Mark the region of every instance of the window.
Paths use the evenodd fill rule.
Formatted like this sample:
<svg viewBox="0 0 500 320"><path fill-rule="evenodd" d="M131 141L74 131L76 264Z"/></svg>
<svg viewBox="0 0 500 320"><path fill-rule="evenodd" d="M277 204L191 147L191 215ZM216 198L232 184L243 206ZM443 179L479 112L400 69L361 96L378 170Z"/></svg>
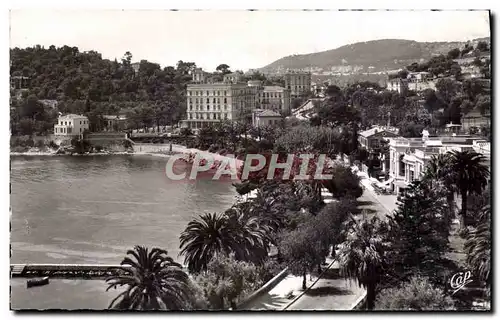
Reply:
<svg viewBox="0 0 500 320"><path fill-rule="evenodd" d="M210 109L210 105L207 105L207 111L211 110Z"/></svg>
<svg viewBox="0 0 500 320"><path fill-rule="evenodd" d="M217 103L220 103L220 98L217 98Z"/></svg>
<svg viewBox="0 0 500 320"><path fill-rule="evenodd" d="M405 176L405 163L403 161L404 155L401 155L399 158L399 175L401 176Z"/></svg>
<svg viewBox="0 0 500 320"><path fill-rule="evenodd" d="M215 105L216 101L216 98L213 98L213 102Z"/></svg>
<svg viewBox="0 0 500 320"><path fill-rule="evenodd" d="M217 91L217 95L219 96L220 95L220 91Z"/></svg>
<svg viewBox="0 0 500 320"><path fill-rule="evenodd" d="M193 109L193 106L191 104L190 106L190 111L194 110Z"/></svg>
<svg viewBox="0 0 500 320"><path fill-rule="evenodd" d="M206 101L207 105L209 102L209 98L207 98Z"/></svg>
<svg viewBox="0 0 500 320"><path fill-rule="evenodd" d="M199 102L197 97L195 101L197 104Z"/></svg>
<svg viewBox="0 0 500 320"><path fill-rule="evenodd" d="M209 96L209 91L206 91L206 96Z"/></svg>
<svg viewBox="0 0 500 320"><path fill-rule="evenodd" d="M227 98L224 98L224 104L228 103L227 102Z"/></svg>
<svg viewBox="0 0 500 320"><path fill-rule="evenodd" d="M228 113L225 113L224 115L224 119L227 120L228 118Z"/></svg>
<svg viewBox="0 0 500 320"><path fill-rule="evenodd" d="M224 96L226 96L227 95L227 91L224 91Z"/></svg>
<svg viewBox="0 0 500 320"><path fill-rule="evenodd" d="M228 107L227 105L224 105L224 110L227 111Z"/></svg>

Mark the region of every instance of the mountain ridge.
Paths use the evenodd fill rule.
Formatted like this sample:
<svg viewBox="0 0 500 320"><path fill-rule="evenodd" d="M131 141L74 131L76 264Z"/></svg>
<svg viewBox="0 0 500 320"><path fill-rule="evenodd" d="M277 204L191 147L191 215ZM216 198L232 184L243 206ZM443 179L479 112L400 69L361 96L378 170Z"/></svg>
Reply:
<svg viewBox="0 0 500 320"><path fill-rule="evenodd" d="M468 42L473 43L480 41L490 42L490 37L483 37L474 39L470 41L459 41L419 42L414 40L398 39L383 39L360 42L349 44L333 49L319 52L294 55L290 55L279 59L259 69L264 72L279 72L280 70L314 68L330 71L332 67L355 66L360 70L369 71L379 71L397 69L418 61L429 59L432 55L441 54L445 54L453 48L462 47Z"/></svg>

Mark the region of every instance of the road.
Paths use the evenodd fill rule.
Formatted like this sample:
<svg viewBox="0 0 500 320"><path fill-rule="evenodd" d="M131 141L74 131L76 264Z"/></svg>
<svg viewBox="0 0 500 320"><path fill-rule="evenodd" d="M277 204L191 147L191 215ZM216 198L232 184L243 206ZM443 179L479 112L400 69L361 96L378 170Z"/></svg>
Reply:
<svg viewBox="0 0 500 320"><path fill-rule="evenodd" d="M364 296L366 291L363 288L359 287L355 280L347 280L339 275L338 263L334 263L330 268L323 273L320 279L316 282L300 297L287 308L286 311L309 310L351 310L356 303L358 301ZM327 262L331 262L332 260L328 258Z"/></svg>

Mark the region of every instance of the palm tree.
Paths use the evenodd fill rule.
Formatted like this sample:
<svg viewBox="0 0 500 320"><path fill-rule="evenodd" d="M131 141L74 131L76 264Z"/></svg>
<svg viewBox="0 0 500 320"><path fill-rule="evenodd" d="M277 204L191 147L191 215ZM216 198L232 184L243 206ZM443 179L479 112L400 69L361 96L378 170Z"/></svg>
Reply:
<svg viewBox="0 0 500 320"><path fill-rule="evenodd" d="M125 257L120 264L124 267L118 269L115 275L109 277L105 280L109 284L107 291L112 288L115 289L122 286L128 287L110 302L109 309L115 309L140 310L182 310L191 309L193 300L191 283L187 274L182 270L182 266L169 257L167 251L157 248L153 248L150 252L147 247L135 246L133 250L128 250L127 254L133 257Z"/></svg>
<svg viewBox="0 0 500 320"><path fill-rule="evenodd" d="M238 203L224 213L228 219L228 223L233 234L234 243L232 247L236 260L250 261L256 263L261 262L265 257L266 259L269 249L269 243L267 233L271 230L262 224L258 216L251 216L249 210L249 206L242 203Z"/></svg>
<svg viewBox="0 0 500 320"><path fill-rule="evenodd" d="M359 222L352 218L352 222L347 234L346 239L339 247L339 251L336 258L340 265L340 271L343 276L347 278L355 278L360 286L367 289L366 308L370 310L374 309L374 304L376 297L377 287L380 282L385 263L383 239L378 233L381 222L375 215L371 220L364 219Z"/></svg>
<svg viewBox="0 0 500 320"><path fill-rule="evenodd" d="M450 153L450 166L451 172L454 172L454 185L460 193L462 199L461 218L461 226L464 227L467 225L467 196L471 193L476 193L480 194L487 184L488 183L489 171L488 167L484 163L487 159L482 155L473 151L454 151Z"/></svg>
<svg viewBox="0 0 500 320"><path fill-rule="evenodd" d="M467 240L464 245L464 250L467 255L467 263L474 269L474 274L478 275L481 280L489 283L491 279L490 276L491 260L491 226L489 217L491 213L491 209L489 204L482 209L482 222L477 227L477 228L470 233Z"/></svg>
<svg viewBox="0 0 500 320"><path fill-rule="evenodd" d="M451 159L450 154L440 154L436 156L432 156L430 160L425 169L423 176L422 181L428 183L431 189L434 187L433 181L438 180L442 181L447 190L447 197L446 195L449 211L450 209L450 217L446 217L446 222L450 218L454 218L455 209L456 207L454 197L456 190L454 183L454 173L451 169Z"/></svg>
<svg viewBox="0 0 500 320"><path fill-rule="evenodd" d="M206 213L188 223L186 229L181 233L180 240L180 246L181 250L180 255L184 255L188 268L189 272L199 272L207 269L208 262L216 255L222 253L228 255L232 252L232 247L234 244L233 233L231 232L227 217L223 214L210 213Z"/></svg>

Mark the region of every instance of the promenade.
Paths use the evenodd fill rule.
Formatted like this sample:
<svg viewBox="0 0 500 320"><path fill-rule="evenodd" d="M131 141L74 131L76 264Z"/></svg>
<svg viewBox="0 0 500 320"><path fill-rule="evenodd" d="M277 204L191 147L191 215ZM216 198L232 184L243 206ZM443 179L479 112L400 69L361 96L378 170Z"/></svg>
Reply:
<svg viewBox="0 0 500 320"><path fill-rule="evenodd" d="M323 267L323 272L320 276L308 274L306 278L306 291L302 290L302 276L295 276L290 274L286 277L267 293L260 296L250 303L244 310L259 311L257 310L276 311L289 311L306 310L329 311L351 310L358 302L364 298L366 291L357 285L356 281L343 278L339 274L338 264L334 262L332 258L327 258L326 263Z"/></svg>

